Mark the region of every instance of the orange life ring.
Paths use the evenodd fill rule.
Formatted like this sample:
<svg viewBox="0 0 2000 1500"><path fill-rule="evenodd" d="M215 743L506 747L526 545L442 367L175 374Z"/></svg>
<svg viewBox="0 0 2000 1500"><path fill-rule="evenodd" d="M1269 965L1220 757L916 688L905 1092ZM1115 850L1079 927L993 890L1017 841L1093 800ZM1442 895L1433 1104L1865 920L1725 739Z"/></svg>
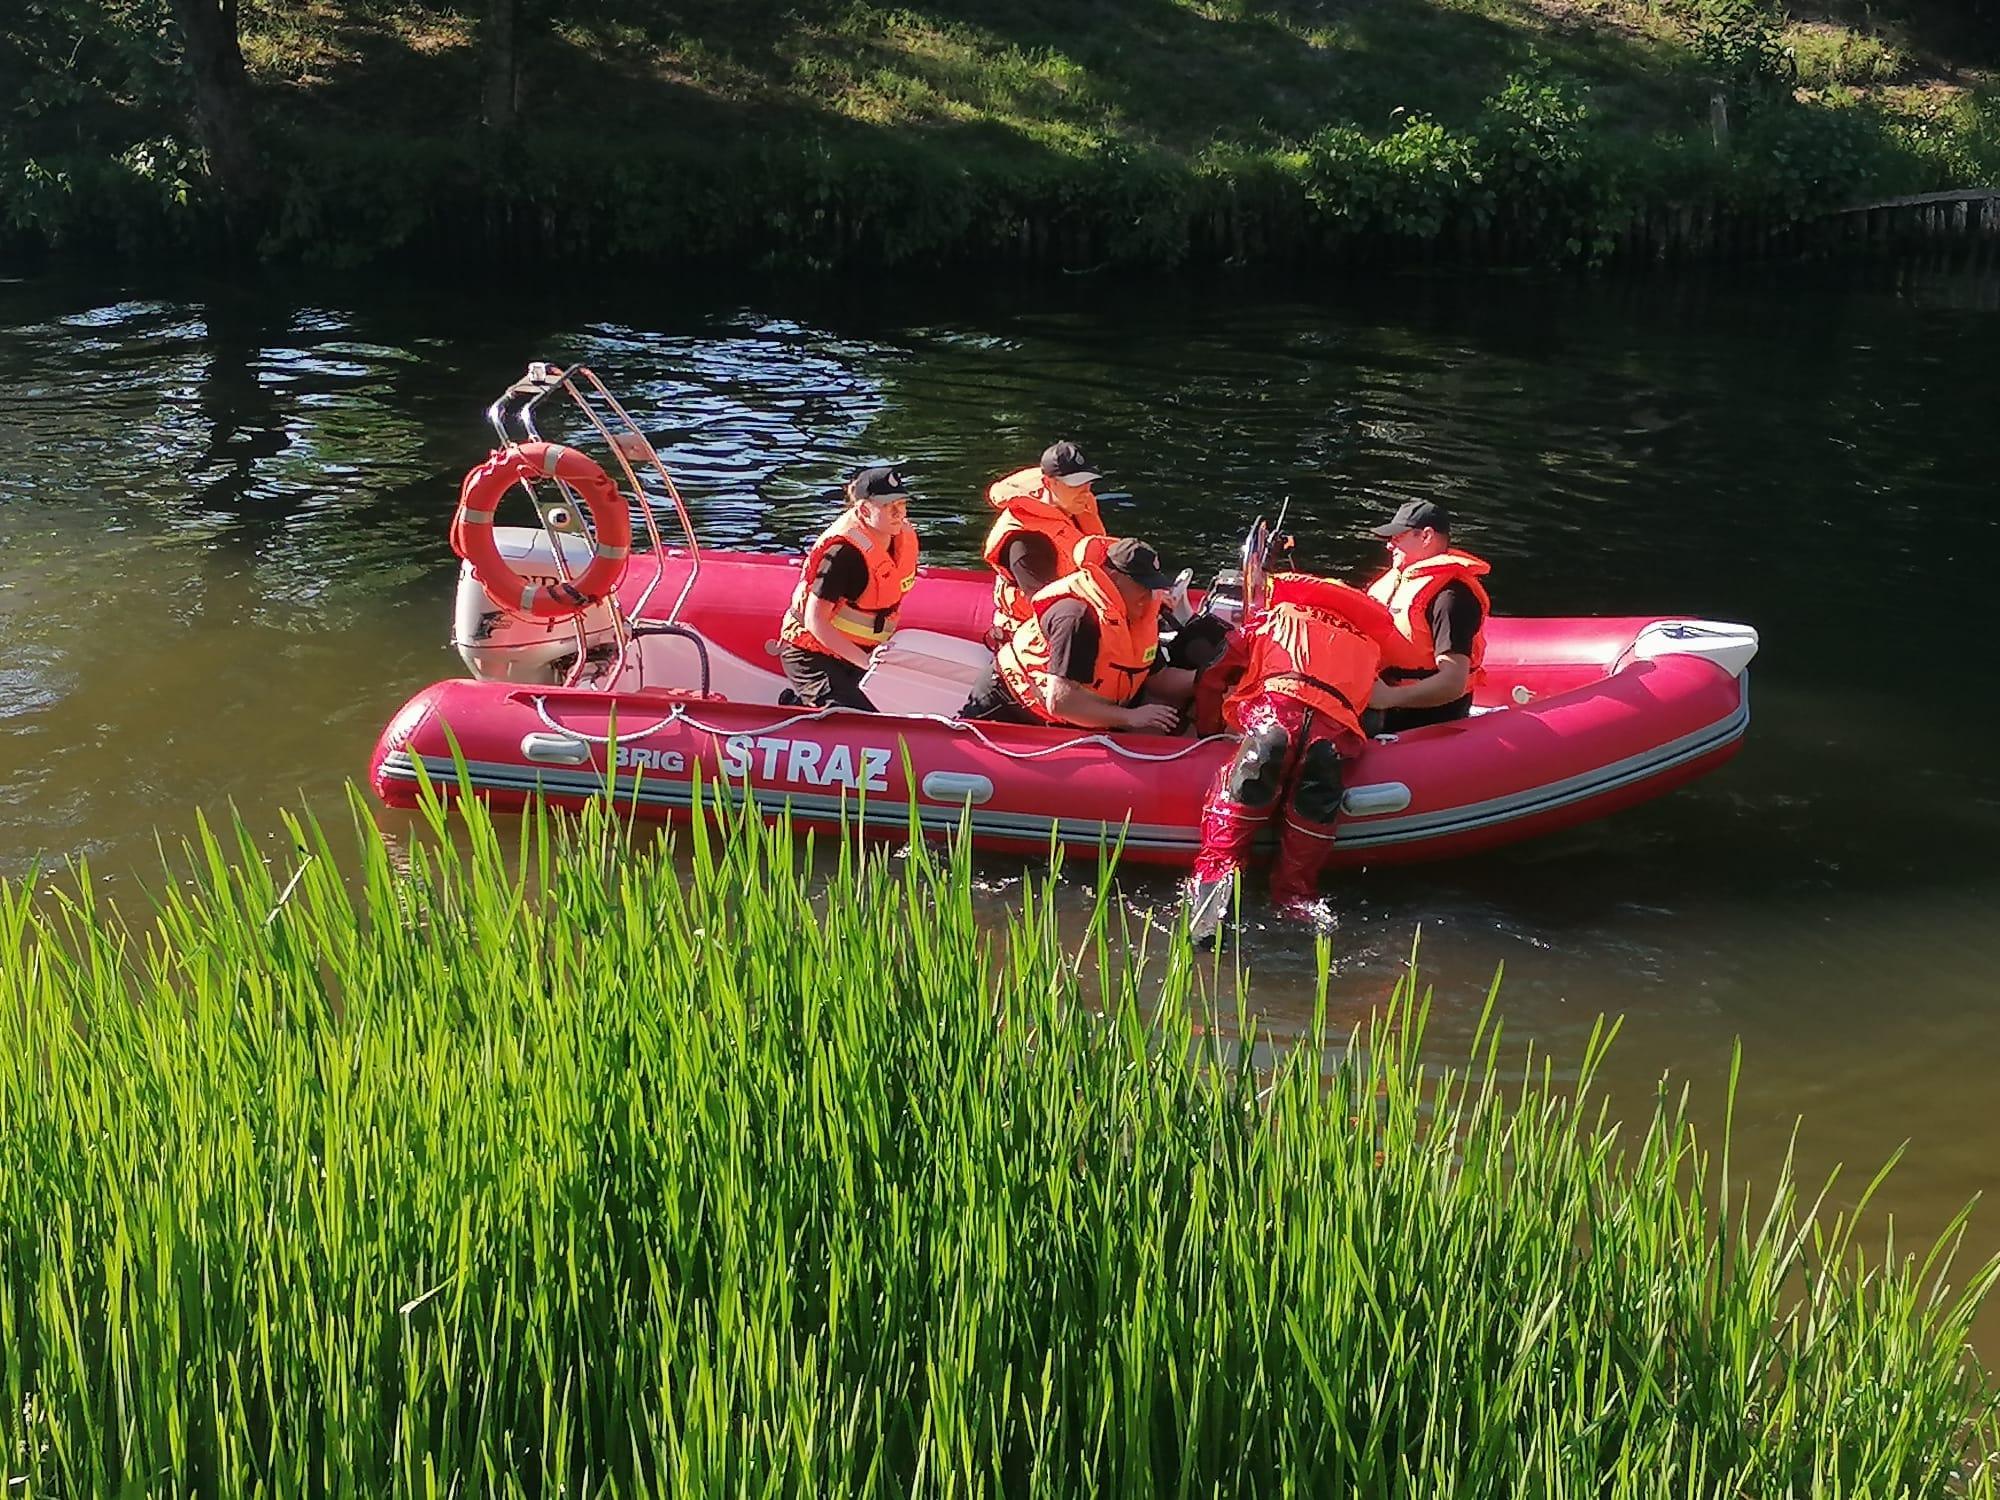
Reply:
<svg viewBox="0 0 2000 1500"><path fill-rule="evenodd" d="M611 595L628 567L631 547L631 518L622 493L599 465L576 449L540 440L498 450L466 475L450 532L453 550L470 564L474 576L496 607L535 618L555 619L573 615ZM570 581L530 582L501 555L494 530L494 512L500 499L518 482L544 477L558 479L575 490L587 508L594 537L594 556L581 575Z"/></svg>

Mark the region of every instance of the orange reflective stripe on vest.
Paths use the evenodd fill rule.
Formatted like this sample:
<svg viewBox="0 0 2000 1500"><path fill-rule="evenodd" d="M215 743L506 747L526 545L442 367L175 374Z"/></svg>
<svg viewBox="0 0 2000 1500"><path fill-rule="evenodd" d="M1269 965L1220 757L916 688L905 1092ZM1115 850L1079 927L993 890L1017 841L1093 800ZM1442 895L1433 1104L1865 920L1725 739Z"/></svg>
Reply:
<svg viewBox="0 0 2000 1500"><path fill-rule="evenodd" d="M1398 632L1415 646L1417 657L1433 671L1436 660L1435 640L1429 617L1429 606L1438 591L1451 582L1464 583L1482 606L1482 624L1467 653L1471 662L1471 682L1478 681L1485 648L1485 617L1490 614L1490 600L1479 577L1491 571L1488 563L1469 553L1451 551L1414 563L1402 570L1391 568L1372 582L1366 592L1389 609Z"/></svg>
<svg viewBox="0 0 2000 1500"><path fill-rule="evenodd" d="M1034 594L1030 618L1018 625L996 653L996 670L1015 700L1038 717L1054 724L1062 722L1046 707L1051 675L1051 646L1041 626L1042 616L1055 604L1071 598L1083 600L1095 619L1101 636L1092 681L1084 685L1096 695L1121 706L1135 697L1143 685L1157 656L1157 612L1149 611L1142 622L1128 619L1123 599L1102 568L1103 539L1088 539L1076 549L1087 558L1074 572Z"/></svg>
<svg viewBox="0 0 2000 1500"><path fill-rule="evenodd" d="M995 626L1003 634L1033 616L1032 602L1005 571L1002 561L1005 549L1012 538L1024 532L1045 536L1055 548L1059 576L1070 571L1075 548L1086 537L1104 534L1104 527L1094 497L1086 494L1075 512L1059 506L1047 497L1043 475L1037 466L1016 471L993 483L987 493L988 503L999 512L986 537L982 555L995 570Z"/></svg>
<svg viewBox="0 0 2000 1500"><path fill-rule="evenodd" d="M1380 646L1339 617L1287 603L1276 604L1264 615L1251 642L1249 667L1222 706L1223 721L1238 730L1242 708L1264 692L1280 692L1331 718L1355 736L1363 733L1359 715L1366 707L1381 660Z"/></svg>
<svg viewBox="0 0 2000 1500"><path fill-rule="evenodd" d="M808 553L781 628L781 640L804 649L838 655L833 646L816 636L805 624L805 611L820 564L834 547L845 542L858 550L868 567L869 581L858 599L834 604L834 625L842 636L868 649L883 642L892 633L905 595L913 584L919 551L915 530L905 527L886 545L868 531L850 509L822 532Z"/></svg>

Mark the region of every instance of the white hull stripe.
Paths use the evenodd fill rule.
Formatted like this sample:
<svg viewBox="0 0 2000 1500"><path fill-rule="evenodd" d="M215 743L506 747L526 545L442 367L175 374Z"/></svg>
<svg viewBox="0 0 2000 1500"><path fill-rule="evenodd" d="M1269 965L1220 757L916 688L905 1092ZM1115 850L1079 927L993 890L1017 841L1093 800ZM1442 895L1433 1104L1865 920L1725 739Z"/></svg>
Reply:
<svg viewBox="0 0 2000 1500"><path fill-rule="evenodd" d="M1334 839L1341 849L1355 849L1441 838L1539 815L1640 784L1705 757L1743 737L1749 722L1747 693L1734 712L1719 722L1648 751L1560 781L1485 801L1392 819L1366 820L1343 817ZM1198 829L1191 824L1129 824L1091 819L1059 819L1028 813L932 806L918 804L917 816L926 829L949 830L967 820L974 834L1042 842L1053 836L1066 843L1124 842L1134 848L1195 851L1199 846ZM862 817L870 828L908 827L909 806L886 793L833 795L755 786L751 793L760 810L773 814L787 810L806 818ZM604 792L605 776L597 770L565 771L505 762L467 761L467 771L475 788L587 798ZM692 805L693 784L659 772L639 777L621 773L616 782L617 797L649 807L683 811ZM380 771L385 780L414 784L419 780L410 753L398 750L385 757ZM424 769L432 781L449 785L457 774L449 756L425 756ZM716 796L723 783L710 780L705 795ZM734 801L741 782L728 784Z"/></svg>

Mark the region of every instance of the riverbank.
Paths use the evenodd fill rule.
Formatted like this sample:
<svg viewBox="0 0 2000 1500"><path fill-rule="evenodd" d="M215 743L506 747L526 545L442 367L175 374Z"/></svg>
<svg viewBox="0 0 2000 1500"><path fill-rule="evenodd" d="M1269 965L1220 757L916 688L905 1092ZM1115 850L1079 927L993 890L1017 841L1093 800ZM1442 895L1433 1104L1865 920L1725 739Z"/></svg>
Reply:
<svg viewBox="0 0 2000 1500"><path fill-rule="evenodd" d="M1307 1L966 0L895 10L856 1L701 4L649 18L590 4L522 32L505 127L478 124L492 58L470 11L356 0L271 0L244 13L242 43L262 171L255 204L224 215L195 153L172 63L119 34L20 31L0 89L16 103L0 141L0 212L17 248L200 258L224 249L283 262L752 262L811 269L1019 261L1065 267L1375 260L1590 263L1719 250L1737 224L1764 236L1862 200L2000 183L2000 26L1944 3L1766 7L1752 0L1386 0L1333 10Z"/></svg>
<svg viewBox="0 0 2000 1500"><path fill-rule="evenodd" d="M1993 1394L1963 1345L1993 1272L1903 1251L1857 1266L1856 1208L1825 1218L1785 1172L1746 1185L1721 1141L1698 1142L1671 1088L1633 1130L1610 1125L1593 1090L1607 1035L1556 1065L1519 1061L1490 1004L1461 1069L1420 1064L1427 1003L1412 980L1350 1037L1321 1002L1307 1037L1270 1037L1263 1070L1230 1042L1232 978L1136 935L1106 897L1080 949L1057 930L1049 885L1030 882L1002 947L981 933L963 857L845 853L822 883L782 828L692 832L685 868L612 822L494 824L477 809L392 849L362 812L358 851L297 824L281 861L240 830L197 848L154 924L0 885L0 1333L0 1447L10 1488L26 1496L173 1487L204 1493L654 1493L756 1489L821 1494L1355 1491L1390 1494L1993 1494Z"/></svg>

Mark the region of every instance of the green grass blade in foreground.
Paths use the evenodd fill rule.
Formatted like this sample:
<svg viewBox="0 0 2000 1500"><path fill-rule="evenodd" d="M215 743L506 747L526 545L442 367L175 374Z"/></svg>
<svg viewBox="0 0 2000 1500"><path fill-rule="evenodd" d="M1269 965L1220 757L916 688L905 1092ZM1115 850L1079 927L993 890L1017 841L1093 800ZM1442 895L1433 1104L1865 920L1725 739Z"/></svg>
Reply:
<svg viewBox="0 0 2000 1500"><path fill-rule="evenodd" d="M1220 970L1107 929L1117 903L1098 899L1081 943L1062 930L1049 883L1030 880L1001 944L977 920L968 843L891 851L843 838L831 876L814 875L785 824L714 788L680 863L601 807L496 822L475 799L427 805L423 837L392 851L357 801L358 857L300 819L290 868L265 868L238 830L202 832L192 869L142 925L80 892L62 907L0 884L0 1461L13 1494L755 1493L1990 1494L2000 1421L1965 1342L1996 1268L1953 1281L1954 1228L1916 1255L1858 1252L1850 1218L1821 1223L1785 1168L1761 1182L1717 1170L1670 1092L1628 1133L1590 1095L1611 1027L1590 1038L1578 1084L1556 1087L1547 1059L1511 1066L1492 999L1465 1068L1424 1061L1427 994L1412 968L1386 1009L1345 1038L1254 1039L1241 993L1201 998Z"/></svg>

